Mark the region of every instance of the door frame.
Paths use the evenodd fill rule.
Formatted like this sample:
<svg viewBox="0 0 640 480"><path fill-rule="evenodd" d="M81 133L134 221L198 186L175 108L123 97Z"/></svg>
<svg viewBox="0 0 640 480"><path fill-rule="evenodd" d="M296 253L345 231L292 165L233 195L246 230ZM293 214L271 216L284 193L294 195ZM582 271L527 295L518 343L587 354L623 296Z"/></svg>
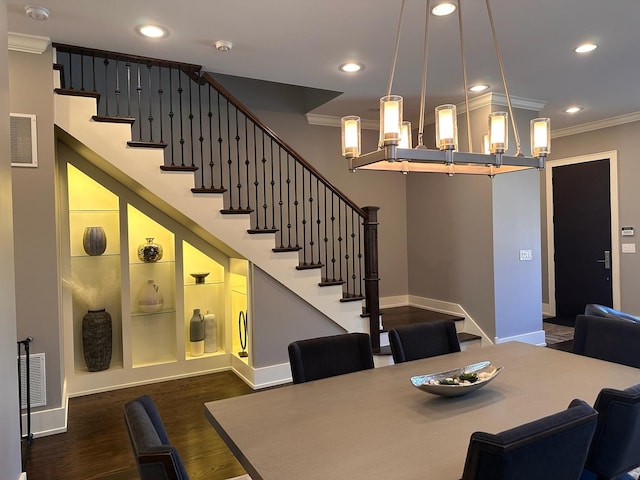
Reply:
<svg viewBox="0 0 640 480"><path fill-rule="evenodd" d="M620 309L621 299L620 289L619 214L618 191L618 169L617 150L612 150L597 153L546 161L545 171L546 205L547 247L548 297L549 315L556 316L555 283L555 263L554 259L555 253L553 217L553 193L552 182L553 168L568 165L600 160L609 159L610 194L611 216L611 247L613 308Z"/></svg>

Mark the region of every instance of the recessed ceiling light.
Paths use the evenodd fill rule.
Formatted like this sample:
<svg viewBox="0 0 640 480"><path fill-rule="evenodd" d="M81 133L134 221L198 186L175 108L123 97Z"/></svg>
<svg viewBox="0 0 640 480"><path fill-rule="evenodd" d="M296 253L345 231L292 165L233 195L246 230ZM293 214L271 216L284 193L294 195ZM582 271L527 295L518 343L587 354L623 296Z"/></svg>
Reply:
<svg viewBox="0 0 640 480"><path fill-rule="evenodd" d="M144 36L150 38L164 38L167 34L167 30L160 26L156 25L146 24L148 25L142 25L137 27L138 32Z"/></svg>
<svg viewBox="0 0 640 480"><path fill-rule="evenodd" d="M448 2L443 2L433 7L431 11L433 15L440 16L444 16L448 15L452 13L456 10L456 4Z"/></svg>
<svg viewBox="0 0 640 480"><path fill-rule="evenodd" d="M574 51L577 53L587 53L592 51L596 49L598 45L590 43L586 43L577 47Z"/></svg>
<svg viewBox="0 0 640 480"><path fill-rule="evenodd" d="M364 65L360 63L354 62L349 62L343 64L339 66L339 70L345 72L349 73L353 73L358 72L364 69Z"/></svg>
<svg viewBox="0 0 640 480"><path fill-rule="evenodd" d="M47 8L39 6L27 5L25 8L26 15L31 18L38 21L44 21L48 20L49 16L49 11Z"/></svg>
<svg viewBox="0 0 640 480"><path fill-rule="evenodd" d="M565 108L565 112L571 114L576 113L582 110L582 108L581 107L573 106L575 107L570 107L566 109Z"/></svg>
<svg viewBox="0 0 640 480"><path fill-rule="evenodd" d="M478 92L486 90L490 87L489 86L485 84L476 84L478 85L474 85L469 88L469 91L474 92Z"/></svg>

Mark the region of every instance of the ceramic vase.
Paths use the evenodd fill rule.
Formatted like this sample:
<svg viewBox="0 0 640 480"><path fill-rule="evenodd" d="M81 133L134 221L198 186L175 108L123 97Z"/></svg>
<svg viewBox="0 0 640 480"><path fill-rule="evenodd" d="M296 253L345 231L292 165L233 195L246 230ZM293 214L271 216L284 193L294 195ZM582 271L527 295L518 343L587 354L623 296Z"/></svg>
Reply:
<svg viewBox="0 0 640 480"><path fill-rule="evenodd" d="M217 324L216 315L208 311L204 316L204 353L212 353L218 351Z"/></svg>
<svg viewBox="0 0 640 480"><path fill-rule="evenodd" d="M85 252L90 256L98 256L103 254L106 249L107 243L106 235L103 226L88 226L90 227L85 227L83 235L83 247Z"/></svg>
<svg viewBox="0 0 640 480"><path fill-rule="evenodd" d="M200 309L195 308L193 314L190 320L189 328L190 332L190 352L192 356L200 356L204 353L205 335L204 316L200 313Z"/></svg>
<svg viewBox="0 0 640 480"><path fill-rule="evenodd" d="M105 370L109 368L112 354L112 320L110 314L104 309L99 310L89 310L84 316L82 322L82 343L85 362L89 371L93 372Z"/></svg>
<svg viewBox="0 0 640 480"><path fill-rule="evenodd" d="M138 309L143 312L148 313L156 312L162 309L164 302L163 296L159 289L159 286L152 280L147 280L147 281L140 290L137 300L138 300Z"/></svg>
<svg viewBox="0 0 640 480"><path fill-rule="evenodd" d="M163 256L163 249L162 245L153 242L154 237L146 237L146 243L139 245L137 253L140 260L146 263L150 263L159 261Z"/></svg>

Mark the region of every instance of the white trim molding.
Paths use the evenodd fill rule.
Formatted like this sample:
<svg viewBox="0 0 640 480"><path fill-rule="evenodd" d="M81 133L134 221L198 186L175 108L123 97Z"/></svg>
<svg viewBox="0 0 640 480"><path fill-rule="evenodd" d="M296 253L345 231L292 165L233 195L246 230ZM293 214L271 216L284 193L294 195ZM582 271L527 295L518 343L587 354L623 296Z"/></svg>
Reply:
<svg viewBox="0 0 640 480"><path fill-rule="evenodd" d="M500 337L495 337L495 344L506 343L506 342L517 341L531 344L539 346L546 346L545 334L544 330L538 330L540 331L530 332L525 334L508 337L498 338Z"/></svg>
<svg viewBox="0 0 640 480"><path fill-rule="evenodd" d="M621 125L640 121L640 111L627 114L608 118L561 129L553 130L551 133L551 138L553 139L587 132Z"/></svg>
<svg viewBox="0 0 640 480"><path fill-rule="evenodd" d="M9 32L8 35L8 49L11 50L25 53L40 54L44 53L51 42L50 38L46 37Z"/></svg>

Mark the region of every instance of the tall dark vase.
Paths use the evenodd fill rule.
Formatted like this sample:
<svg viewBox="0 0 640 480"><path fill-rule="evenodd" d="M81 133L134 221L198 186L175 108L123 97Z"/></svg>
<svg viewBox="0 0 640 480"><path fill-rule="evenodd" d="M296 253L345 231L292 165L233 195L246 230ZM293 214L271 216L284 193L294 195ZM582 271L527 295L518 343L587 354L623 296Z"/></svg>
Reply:
<svg viewBox="0 0 640 480"><path fill-rule="evenodd" d="M102 371L109 368L112 355L112 320L110 314L104 309L100 310L90 310L84 315L82 323L82 339L84 356L85 362L90 372Z"/></svg>

